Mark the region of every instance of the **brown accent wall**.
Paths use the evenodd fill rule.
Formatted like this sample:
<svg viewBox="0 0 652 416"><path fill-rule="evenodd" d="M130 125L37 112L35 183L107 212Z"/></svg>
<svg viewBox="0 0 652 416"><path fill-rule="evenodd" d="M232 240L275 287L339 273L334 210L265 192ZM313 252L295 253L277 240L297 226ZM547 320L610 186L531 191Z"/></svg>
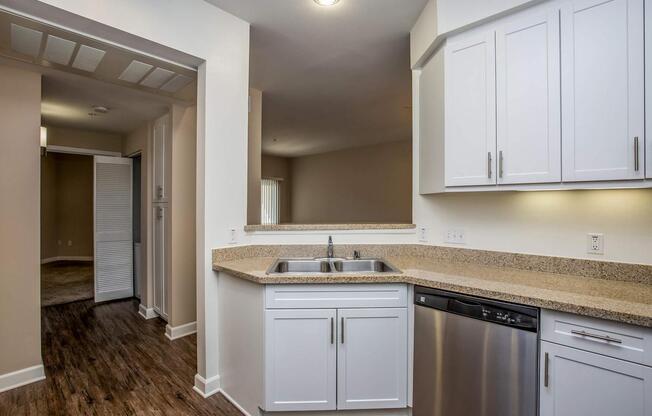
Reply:
<svg viewBox="0 0 652 416"><path fill-rule="evenodd" d="M41 78L40 74L4 66L0 66L0 152L0 258L0 344L0 375L41 364L40 319L40 207L40 133Z"/></svg>
<svg viewBox="0 0 652 416"><path fill-rule="evenodd" d="M41 158L41 260L59 257L93 257L93 156L53 153L49 153Z"/></svg>
<svg viewBox="0 0 652 416"><path fill-rule="evenodd" d="M291 214L293 223L412 223L412 145L410 141L400 141L303 157L293 158L291 162Z"/></svg>
<svg viewBox="0 0 652 416"><path fill-rule="evenodd" d="M52 126L47 126L48 136L48 145L52 145L88 149L121 152L122 146L123 136L119 134L92 131L58 127Z"/></svg>

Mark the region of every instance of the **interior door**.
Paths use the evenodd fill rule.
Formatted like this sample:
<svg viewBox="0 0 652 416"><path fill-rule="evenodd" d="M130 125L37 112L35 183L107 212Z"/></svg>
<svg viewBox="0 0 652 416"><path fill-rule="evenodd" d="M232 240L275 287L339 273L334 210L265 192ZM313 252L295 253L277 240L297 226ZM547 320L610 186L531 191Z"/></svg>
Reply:
<svg viewBox="0 0 652 416"><path fill-rule="evenodd" d="M339 337L337 361L338 389L337 393L338 409L368 409L401 408L407 406L407 308L378 308L376 309L344 309L338 310Z"/></svg>
<svg viewBox="0 0 652 416"><path fill-rule="evenodd" d="M495 185L496 147L495 58L495 35L492 31L486 34L453 40L446 45L445 56L445 172L445 186Z"/></svg>
<svg viewBox="0 0 652 416"><path fill-rule="evenodd" d="M575 0L563 5L561 17L562 79L562 130L564 134L562 149L563 181L586 181L642 179L644 175L644 39L643 0Z"/></svg>
<svg viewBox="0 0 652 416"><path fill-rule="evenodd" d="M561 122L559 20L559 9L548 11L525 12L517 19L498 28L496 35L497 104L498 184L548 183L561 181Z"/></svg>
<svg viewBox="0 0 652 416"><path fill-rule="evenodd" d="M133 280L132 203L132 160L129 158L94 156L94 264L95 286L95 301L98 302L129 297L134 295Z"/></svg>
<svg viewBox="0 0 652 416"><path fill-rule="evenodd" d="M652 412L652 368L645 366L547 342L541 341L540 401L540 416L577 416L581 415L600 416L649 416Z"/></svg>

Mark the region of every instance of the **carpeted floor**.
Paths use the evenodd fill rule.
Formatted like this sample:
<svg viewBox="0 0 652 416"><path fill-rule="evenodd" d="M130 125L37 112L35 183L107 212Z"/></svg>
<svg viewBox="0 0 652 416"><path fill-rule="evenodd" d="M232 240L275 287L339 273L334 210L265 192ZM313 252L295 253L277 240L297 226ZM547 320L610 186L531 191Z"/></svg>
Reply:
<svg viewBox="0 0 652 416"><path fill-rule="evenodd" d="M65 261L60 261L41 265L41 306L48 306L62 304L81 300L92 299L94 296L94 277L93 262Z"/></svg>

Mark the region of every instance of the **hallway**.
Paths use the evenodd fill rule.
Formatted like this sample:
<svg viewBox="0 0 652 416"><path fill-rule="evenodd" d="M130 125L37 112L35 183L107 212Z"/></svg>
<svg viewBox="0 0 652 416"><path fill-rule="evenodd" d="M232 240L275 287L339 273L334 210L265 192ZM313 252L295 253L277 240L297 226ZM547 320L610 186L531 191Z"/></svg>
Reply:
<svg viewBox="0 0 652 416"><path fill-rule="evenodd" d="M41 306L43 307L68 303L82 300L93 299L94 295L94 278L93 263L86 261L58 261L41 265Z"/></svg>
<svg viewBox="0 0 652 416"><path fill-rule="evenodd" d="M92 300L42 308L42 351L47 380L5 392L0 394L0 415L204 415L235 416L241 414L220 394L204 399L191 389L196 371L196 336L192 335L172 342L164 336L165 322L159 319L143 320L137 313L138 304L134 299L95 305Z"/></svg>

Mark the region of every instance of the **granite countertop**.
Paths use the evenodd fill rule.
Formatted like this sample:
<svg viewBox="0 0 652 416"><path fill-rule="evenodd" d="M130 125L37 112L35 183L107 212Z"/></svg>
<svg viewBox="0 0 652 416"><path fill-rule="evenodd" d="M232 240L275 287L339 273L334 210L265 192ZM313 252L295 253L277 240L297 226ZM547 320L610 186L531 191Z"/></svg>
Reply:
<svg viewBox="0 0 652 416"><path fill-rule="evenodd" d="M304 275L267 275L266 271L277 258L265 256L234 259L215 260L213 269L260 284L317 283L407 283L510 302L626 323L652 328L652 285L644 283L547 272L524 270L515 268L456 262L451 262L407 255L384 256L388 262L400 269L402 273L360 274L329 273Z"/></svg>

